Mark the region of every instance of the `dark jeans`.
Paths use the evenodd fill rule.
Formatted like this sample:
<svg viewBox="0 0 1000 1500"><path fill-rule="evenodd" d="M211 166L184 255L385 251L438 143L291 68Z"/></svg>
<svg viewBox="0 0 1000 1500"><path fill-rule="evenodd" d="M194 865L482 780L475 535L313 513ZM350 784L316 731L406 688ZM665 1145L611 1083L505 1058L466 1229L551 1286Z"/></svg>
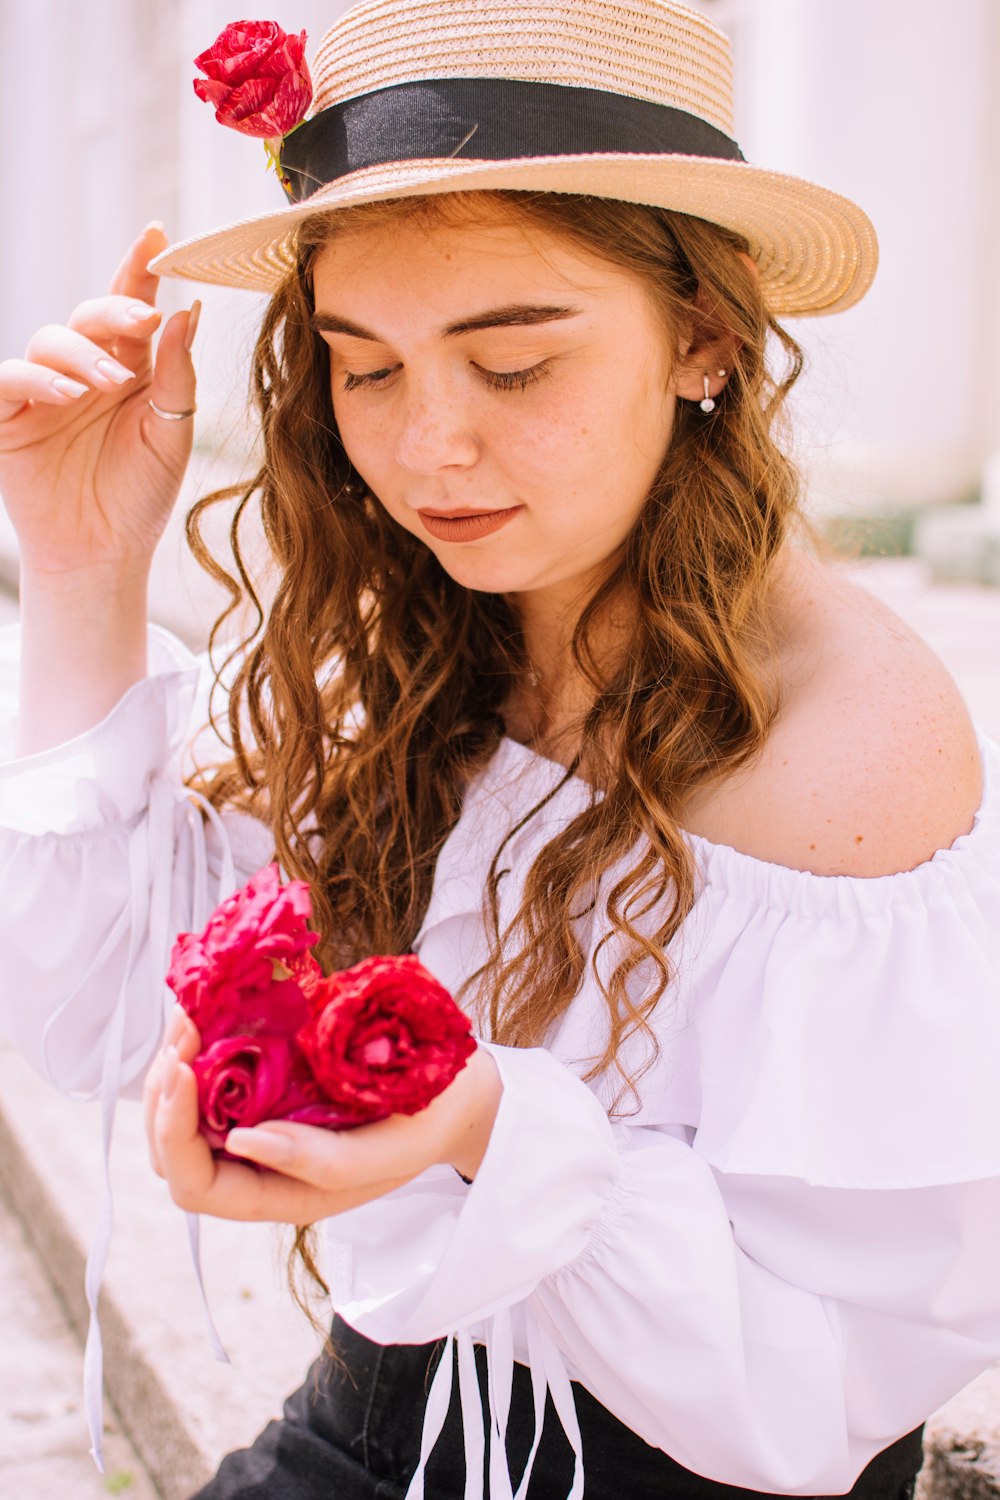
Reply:
<svg viewBox="0 0 1000 1500"><path fill-rule="evenodd" d="M192 1500L401 1500L417 1465L426 1394L444 1344L379 1347L336 1320L331 1338L346 1368L340 1371L325 1355L315 1363L304 1385L286 1401L284 1420L271 1422L251 1448L227 1456L214 1479ZM602 1407L583 1387L573 1385L583 1440L586 1500L768 1500L761 1493L719 1483L691 1473L660 1450L651 1447ZM849 1493L852 1500L909 1500L922 1459L922 1426L874 1457ZM456 1374L449 1416L426 1471L426 1500L462 1500L464 1492L464 1444ZM549 1400L527 1500L564 1500L572 1480L572 1452ZM507 1447L515 1490L528 1456L533 1432L533 1402L529 1371L516 1364ZM477 1347L480 1380L485 1402L485 1356Z"/></svg>

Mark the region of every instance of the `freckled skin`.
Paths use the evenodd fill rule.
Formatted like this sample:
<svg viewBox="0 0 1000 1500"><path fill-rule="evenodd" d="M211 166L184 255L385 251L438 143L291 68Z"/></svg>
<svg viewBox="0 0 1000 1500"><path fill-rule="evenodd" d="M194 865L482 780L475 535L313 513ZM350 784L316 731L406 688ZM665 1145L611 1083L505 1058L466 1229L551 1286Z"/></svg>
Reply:
<svg viewBox="0 0 1000 1500"><path fill-rule="evenodd" d="M642 285L622 271L575 250L545 231L497 221L456 226L407 226L350 233L321 252L315 268L315 304L381 336L378 344L330 333L332 398L341 437L353 463L388 512L436 554L447 572L468 588L532 597L533 606L557 611L590 590L627 534L649 491L670 440L676 393L663 323ZM416 512L420 508L494 510L525 507L503 530L476 542L458 544L430 538ZM573 305L581 316L534 327L500 328L443 339L438 332L450 322L514 302ZM550 369L524 390L491 390L476 368L508 373L547 362ZM370 373L388 368L394 372L379 388L344 389L345 372Z"/></svg>
<svg viewBox="0 0 1000 1500"><path fill-rule="evenodd" d="M331 243L316 259L315 308L374 332L375 340L328 332L332 404L346 451L378 501L466 588L506 594L520 609L528 653L544 684L549 665L562 672L568 625L607 570L642 506L671 439L676 400L700 400L706 353L671 338L642 283L536 227L523 227L496 217L465 223L354 231ZM698 790L684 810L687 829L761 859L820 874L879 875L912 868L968 830L982 791L981 770L968 713L942 665L895 615L787 543L772 568L768 608L781 640L782 708L758 760L727 779ZM436 540L424 530L419 508L447 511L520 509L512 521L488 536L466 543ZM532 326L494 328L443 338L445 326L511 304L573 306L576 317ZM504 391L486 377L533 370L538 378ZM554 724L581 704L545 704ZM348 389L347 375L379 380Z"/></svg>

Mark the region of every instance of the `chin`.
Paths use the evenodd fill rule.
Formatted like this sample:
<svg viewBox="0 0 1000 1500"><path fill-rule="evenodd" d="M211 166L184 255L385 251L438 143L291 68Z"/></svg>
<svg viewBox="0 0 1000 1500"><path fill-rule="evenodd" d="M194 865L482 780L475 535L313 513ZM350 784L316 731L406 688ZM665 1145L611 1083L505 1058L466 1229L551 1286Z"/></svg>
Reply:
<svg viewBox="0 0 1000 1500"><path fill-rule="evenodd" d="M470 551L459 556L448 557L439 553L435 553L442 568L459 585L472 591L496 594L517 593L531 587L537 582L537 568L529 569L515 561L498 558L474 557Z"/></svg>

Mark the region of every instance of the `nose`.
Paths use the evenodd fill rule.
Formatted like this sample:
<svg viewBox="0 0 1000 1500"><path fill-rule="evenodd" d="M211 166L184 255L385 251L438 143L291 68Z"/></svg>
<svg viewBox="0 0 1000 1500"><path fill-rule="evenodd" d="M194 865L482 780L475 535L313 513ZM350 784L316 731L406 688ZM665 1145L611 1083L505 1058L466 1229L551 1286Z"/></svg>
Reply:
<svg viewBox="0 0 1000 1500"><path fill-rule="evenodd" d="M397 442L397 461L402 468L414 473L428 475L447 468L472 466L480 455L480 446L470 416L461 400L453 390L431 390L426 387L407 396L403 407Z"/></svg>

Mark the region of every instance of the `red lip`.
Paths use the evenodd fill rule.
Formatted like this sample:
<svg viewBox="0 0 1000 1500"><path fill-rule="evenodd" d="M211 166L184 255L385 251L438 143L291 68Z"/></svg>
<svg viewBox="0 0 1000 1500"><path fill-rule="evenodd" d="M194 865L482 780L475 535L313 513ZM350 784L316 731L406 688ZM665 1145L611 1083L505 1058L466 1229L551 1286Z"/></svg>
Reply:
<svg viewBox="0 0 1000 1500"><path fill-rule="evenodd" d="M503 513L502 511L470 509L462 509L451 511L443 511L424 507L418 510L418 514L422 517L428 517L445 520L458 520L478 516L494 515Z"/></svg>
<svg viewBox="0 0 1000 1500"><path fill-rule="evenodd" d="M445 513L423 508L417 512L427 532L436 539L452 542L463 542L477 540L491 534L512 520L524 507L518 506L496 511L468 511Z"/></svg>

